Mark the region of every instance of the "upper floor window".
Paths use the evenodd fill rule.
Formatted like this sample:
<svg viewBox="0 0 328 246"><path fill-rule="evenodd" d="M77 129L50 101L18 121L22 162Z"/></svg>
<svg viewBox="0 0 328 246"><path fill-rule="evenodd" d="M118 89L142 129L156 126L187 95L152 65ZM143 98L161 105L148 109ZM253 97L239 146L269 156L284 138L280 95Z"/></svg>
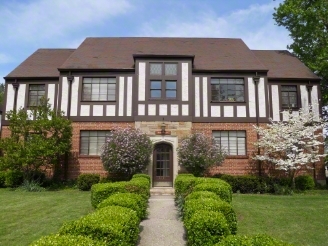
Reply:
<svg viewBox="0 0 328 246"><path fill-rule="evenodd" d="M177 83L178 67L176 63L150 63L150 98L155 99L176 99L177 97Z"/></svg>
<svg viewBox="0 0 328 246"><path fill-rule="evenodd" d="M243 102L245 101L244 90L244 80L242 79L228 79L212 78L211 81L211 101L218 102Z"/></svg>
<svg viewBox="0 0 328 246"><path fill-rule="evenodd" d="M80 134L80 154L83 155L100 155L102 146L104 145L106 140L106 136L111 132L109 131L81 131Z"/></svg>
<svg viewBox="0 0 328 246"><path fill-rule="evenodd" d="M29 85L28 103L28 106L39 106L41 101L41 98L45 96L45 86L44 84L40 84L34 85L30 84L32 85Z"/></svg>
<svg viewBox="0 0 328 246"><path fill-rule="evenodd" d="M116 78L84 78L83 81L83 87L82 100L85 101L115 101L116 99Z"/></svg>
<svg viewBox="0 0 328 246"><path fill-rule="evenodd" d="M244 131L213 131L213 136L216 142L220 145L222 149L228 152L228 155L246 155L246 132Z"/></svg>
<svg viewBox="0 0 328 246"><path fill-rule="evenodd" d="M285 85L281 86L282 102L282 107L285 108L296 108L298 107L297 98L297 86L283 86Z"/></svg>

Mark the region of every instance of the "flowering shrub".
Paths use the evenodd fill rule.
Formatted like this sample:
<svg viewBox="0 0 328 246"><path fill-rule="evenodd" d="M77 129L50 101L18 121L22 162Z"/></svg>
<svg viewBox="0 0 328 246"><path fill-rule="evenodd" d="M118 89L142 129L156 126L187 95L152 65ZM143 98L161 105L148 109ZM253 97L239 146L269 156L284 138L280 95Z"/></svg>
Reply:
<svg viewBox="0 0 328 246"><path fill-rule="evenodd" d="M197 176L204 176L209 167L220 165L224 161L226 154L221 148L217 143L216 145L214 138L207 136L201 133L195 133L183 139L178 149L179 164L185 167L187 171Z"/></svg>
<svg viewBox="0 0 328 246"><path fill-rule="evenodd" d="M152 152L152 143L149 137L139 129L126 128L124 129L119 128L110 133L106 140L101 157L103 164L104 168L108 171L112 173L124 174L130 177L136 173L140 173L145 170L150 161L150 157Z"/></svg>

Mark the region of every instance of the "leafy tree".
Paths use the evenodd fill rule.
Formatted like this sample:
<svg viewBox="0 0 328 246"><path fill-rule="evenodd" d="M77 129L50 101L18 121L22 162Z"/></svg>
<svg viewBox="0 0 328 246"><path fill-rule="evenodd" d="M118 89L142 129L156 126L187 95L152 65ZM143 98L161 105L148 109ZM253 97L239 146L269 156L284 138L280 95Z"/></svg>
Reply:
<svg viewBox="0 0 328 246"><path fill-rule="evenodd" d="M316 115L311 109L311 106L310 109L300 109L298 114L296 114L291 111L284 111L289 120L276 122L272 121L264 127L255 127L256 132L261 136L256 145L261 148L261 155L256 155L255 159L267 162L275 168L279 170L283 170L288 174L295 185L295 176L300 169L305 168L313 168L313 164L319 161L324 155L320 154L319 147L323 144L322 131L324 124L323 120Z"/></svg>
<svg viewBox="0 0 328 246"><path fill-rule="evenodd" d="M5 89L5 85L4 84L0 84L0 104L4 103L3 102L4 95Z"/></svg>
<svg viewBox="0 0 328 246"><path fill-rule="evenodd" d="M127 128L117 128L109 134L103 147L103 151L101 155L101 159L103 163L104 168L111 173L115 174L124 175L131 177L135 174L144 171L150 162L150 158L153 148L152 143L149 137L139 129Z"/></svg>
<svg viewBox="0 0 328 246"><path fill-rule="evenodd" d="M284 26L290 32L290 36L293 40L292 44L288 45L288 48L293 50L294 54L322 79L323 98L326 104L328 101L328 0L285 0L284 2L280 3L278 8L276 8L273 17L279 26Z"/></svg>
<svg viewBox="0 0 328 246"><path fill-rule="evenodd" d="M224 161L226 154L221 148L215 141L213 137L208 137L201 133L194 133L187 137L182 140L178 149L179 164L186 168L187 171L197 176L204 176L210 167L220 165Z"/></svg>
<svg viewBox="0 0 328 246"><path fill-rule="evenodd" d="M50 105L46 99L42 99L40 105L32 109L32 113L28 114L26 110L20 109L17 111L10 111L6 113L9 123L9 129L12 135L8 138L4 138L0 140L0 146L3 155L0 158L0 170L18 170L24 172L24 179L29 181L32 180L35 173L42 172L50 168L57 168L63 155L71 150L71 143L72 131L71 122L63 117L62 113L50 108ZM35 120L30 120L33 116Z"/></svg>

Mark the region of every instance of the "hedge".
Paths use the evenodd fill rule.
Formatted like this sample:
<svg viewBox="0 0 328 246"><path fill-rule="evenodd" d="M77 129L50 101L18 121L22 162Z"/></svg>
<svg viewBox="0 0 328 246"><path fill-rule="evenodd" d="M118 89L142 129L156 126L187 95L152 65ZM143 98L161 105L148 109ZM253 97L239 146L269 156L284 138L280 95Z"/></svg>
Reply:
<svg viewBox="0 0 328 246"><path fill-rule="evenodd" d="M48 245L57 246L106 246L106 243L101 241L95 241L88 237L79 235L72 235L66 234L68 235L64 235L54 234L56 235L51 235L42 237L38 240L29 245L32 246L50 246Z"/></svg>
<svg viewBox="0 0 328 246"><path fill-rule="evenodd" d="M5 187L6 174L5 171L0 171L0 188Z"/></svg>
<svg viewBox="0 0 328 246"><path fill-rule="evenodd" d="M216 200L221 200L218 195L213 192L207 191L195 191L191 193L185 198L185 202L186 201L194 199L203 199L210 198Z"/></svg>
<svg viewBox="0 0 328 246"><path fill-rule="evenodd" d="M315 183L313 177L308 175L300 175L302 176L297 176L295 179L295 188L302 191L309 190L313 189L315 187Z"/></svg>
<svg viewBox="0 0 328 246"><path fill-rule="evenodd" d="M187 236L188 246L211 246L219 242L224 238L230 234L229 226L223 214L219 212L205 211L200 210L194 214L189 220L185 222L185 226L187 231Z"/></svg>
<svg viewBox="0 0 328 246"><path fill-rule="evenodd" d="M188 174L189 175L183 174L181 174L177 176L174 183L175 192L175 196L176 198L181 197L179 196L185 197L191 192L197 178L192 175Z"/></svg>
<svg viewBox="0 0 328 246"><path fill-rule="evenodd" d="M151 179L149 175L140 173L141 174L134 174L132 178L132 179L135 178L139 178L140 177L148 179L149 183L151 182Z"/></svg>
<svg viewBox="0 0 328 246"><path fill-rule="evenodd" d="M272 237L265 234L262 234L258 235L251 236L239 235L230 235L228 236L219 243L215 244L215 246L264 246L262 245L269 246L292 246L291 244L272 238Z"/></svg>
<svg viewBox="0 0 328 246"><path fill-rule="evenodd" d="M80 174L77 179L77 187L81 190L85 191L89 191L91 189L92 185L99 183L100 179L100 175L98 174Z"/></svg>
<svg viewBox="0 0 328 246"><path fill-rule="evenodd" d="M110 196L99 204L97 208L99 209L104 207L111 206L119 206L129 208L137 212L138 217L142 220L142 219L146 218L147 214L147 203L143 198L141 195L130 193L117 193L119 194L114 194Z"/></svg>
<svg viewBox="0 0 328 246"><path fill-rule="evenodd" d="M223 184L219 182L218 183L212 182L204 183L206 182L196 185L193 189L193 191L208 191L213 192L218 195L221 199L229 203L231 203L232 199L232 191L230 186Z"/></svg>
<svg viewBox="0 0 328 246"><path fill-rule="evenodd" d="M139 233L139 219L136 212L128 208L117 206L109 206L98 210L95 212L87 215L75 221L64 224L59 230L59 234L62 235L66 234L87 236L95 240L105 241L107 246L129 246L135 245L138 239Z"/></svg>
<svg viewBox="0 0 328 246"><path fill-rule="evenodd" d="M237 230L237 217L232 207L229 203L226 202L221 200L208 198L203 198L205 199L189 199L185 201L183 212L183 221L187 223L192 217L193 215L198 213L200 211L208 211L221 212L224 216L228 224L230 231L232 234L236 234Z"/></svg>

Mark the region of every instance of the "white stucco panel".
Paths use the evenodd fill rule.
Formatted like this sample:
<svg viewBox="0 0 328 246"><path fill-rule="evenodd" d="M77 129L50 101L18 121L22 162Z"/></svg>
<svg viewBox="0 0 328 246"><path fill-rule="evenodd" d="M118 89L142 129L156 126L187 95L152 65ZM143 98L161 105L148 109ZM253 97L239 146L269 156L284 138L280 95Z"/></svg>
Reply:
<svg viewBox="0 0 328 246"><path fill-rule="evenodd" d="M138 107L138 115L140 116L144 116L145 114L145 105L143 104L139 104Z"/></svg>
<svg viewBox="0 0 328 246"><path fill-rule="evenodd" d="M20 84L18 89L17 102L17 109L24 108L25 106L25 102L26 88L26 84Z"/></svg>
<svg viewBox="0 0 328 246"><path fill-rule="evenodd" d="M132 77L130 76L131 77L127 77L127 97L126 101L127 109L127 116L132 116Z"/></svg>
<svg viewBox="0 0 328 246"><path fill-rule="evenodd" d="M55 97L56 85L54 84L48 84L48 95L49 103L52 110L54 107L55 101Z"/></svg>
<svg viewBox="0 0 328 246"><path fill-rule="evenodd" d="M148 115L153 116L157 115L156 114L156 105L154 104L149 104L148 107Z"/></svg>
<svg viewBox="0 0 328 246"><path fill-rule="evenodd" d="M77 116L78 105L79 87L79 77L74 77L74 79L72 83L71 101L71 113L70 111L71 116Z"/></svg>
<svg viewBox="0 0 328 246"><path fill-rule="evenodd" d="M265 89L264 78L260 78L258 86L258 91L259 109L259 117L266 117L266 106Z"/></svg>
<svg viewBox="0 0 328 246"><path fill-rule="evenodd" d="M64 113L64 115L67 115L68 103L68 82L67 77L63 77L62 80L62 87L61 104L61 111L65 112Z"/></svg>
<svg viewBox="0 0 328 246"><path fill-rule="evenodd" d="M306 107L307 109L309 105L308 96L308 91L306 87L306 85L302 85L300 86L301 98L301 107L305 109Z"/></svg>
<svg viewBox="0 0 328 246"><path fill-rule="evenodd" d="M103 105L93 105L93 116L103 116Z"/></svg>
<svg viewBox="0 0 328 246"><path fill-rule="evenodd" d="M208 98L207 81L207 77L203 77L203 117L208 117Z"/></svg>
<svg viewBox="0 0 328 246"><path fill-rule="evenodd" d="M233 106L224 106L224 117L234 117L234 110Z"/></svg>
<svg viewBox="0 0 328 246"><path fill-rule="evenodd" d="M283 121L288 121L289 119L289 112L287 111L282 111L281 114L282 112L282 117Z"/></svg>
<svg viewBox="0 0 328 246"><path fill-rule="evenodd" d="M124 81L124 77L119 77L119 111L118 115L121 116L125 115L124 114L124 88L125 86Z"/></svg>
<svg viewBox="0 0 328 246"><path fill-rule="evenodd" d="M313 113L315 114L315 119L319 120L319 107L318 90L318 86L313 86L312 90L311 91L311 100Z"/></svg>
<svg viewBox="0 0 328 246"><path fill-rule="evenodd" d="M6 110L7 111L5 112L10 111L14 109L14 104L15 90L12 85L13 84L8 84L7 95ZM7 120L7 117L6 118Z"/></svg>
<svg viewBox="0 0 328 246"><path fill-rule="evenodd" d="M221 117L221 111L220 106L211 106L211 117Z"/></svg>
<svg viewBox="0 0 328 246"><path fill-rule="evenodd" d="M195 117L200 117L200 86L199 77L195 77Z"/></svg>
<svg viewBox="0 0 328 246"><path fill-rule="evenodd" d="M189 114L189 105L185 104L183 104L182 107L182 115L184 116L188 116Z"/></svg>
<svg viewBox="0 0 328 246"><path fill-rule="evenodd" d="M249 111L249 117L256 117L256 110L255 93L255 86L253 80L253 78L249 77L248 80L248 93L249 97L248 101Z"/></svg>
<svg viewBox="0 0 328 246"><path fill-rule="evenodd" d="M106 105L106 116L115 116L115 114L116 106L114 105Z"/></svg>
<svg viewBox="0 0 328 246"><path fill-rule="evenodd" d="M182 101L187 101L189 100L189 96L188 92L189 94L188 83L188 63L182 63Z"/></svg>
<svg viewBox="0 0 328 246"><path fill-rule="evenodd" d="M246 117L246 106L237 106L237 117Z"/></svg>
<svg viewBox="0 0 328 246"><path fill-rule="evenodd" d="M171 116L178 116L179 114L179 105L175 104L172 104L171 107Z"/></svg>
<svg viewBox="0 0 328 246"><path fill-rule="evenodd" d="M90 116L90 105L81 105L80 112L80 116Z"/></svg>
<svg viewBox="0 0 328 246"><path fill-rule="evenodd" d="M280 115L279 96L279 92L278 85L273 85L271 86L272 96L272 119L275 121L280 121Z"/></svg>
<svg viewBox="0 0 328 246"><path fill-rule="evenodd" d="M141 101L145 101L145 81L146 67L146 63L142 62L139 62L139 74L138 79L139 77L138 94L138 100Z"/></svg>
<svg viewBox="0 0 328 246"><path fill-rule="evenodd" d="M159 115L162 116L166 116L167 114L167 104L160 104L159 107Z"/></svg>

